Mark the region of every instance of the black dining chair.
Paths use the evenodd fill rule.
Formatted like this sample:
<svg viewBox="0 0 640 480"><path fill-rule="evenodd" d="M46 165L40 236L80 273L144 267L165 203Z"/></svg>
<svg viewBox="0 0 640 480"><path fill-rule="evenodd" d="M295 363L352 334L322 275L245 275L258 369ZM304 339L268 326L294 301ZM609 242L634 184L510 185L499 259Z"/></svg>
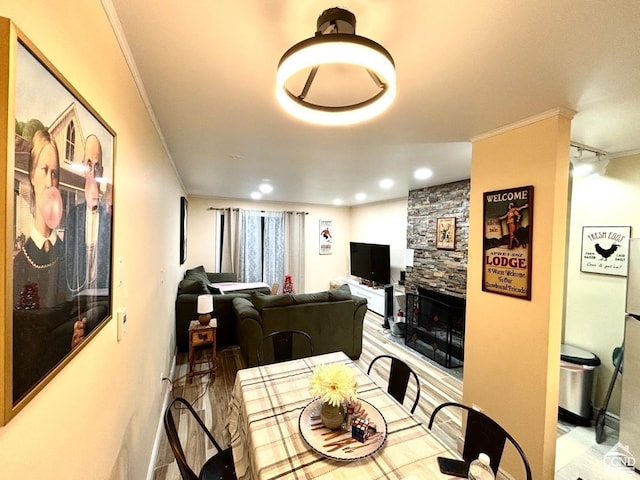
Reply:
<svg viewBox="0 0 640 480"><path fill-rule="evenodd" d="M511 443L522 459L526 473L527 480L532 478L531 469L526 455L515 439L500 425L494 420L482 412L472 407L456 402L447 402L436 407L431 415L428 426L431 431L436 416L442 409L450 407L463 409L467 414L462 460L437 457L441 468L445 465L451 466L458 463L459 472L456 476L467 478L469 465L473 460L477 459L480 453L485 453L489 456L493 472L497 476L498 470L507 440Z"/></svg>
<svg viewBox="0 0 640 480"><path fill-rule="evenodd" d="M400 404L404 403L410 377L414 378L416 386L416 396L410 412L413 414L417 406L420 396L420 382L415 372L403 361L390 355L379 355L372 360L368 368L367 373L369 376L375 363L383 359L390 359L391 363L389 371L387 392L397 400Z"/></svg>
<svg viewBox="0 0 640 480"><path fill-rule="evenodd" d="M172 450L183 480L236 480L235 468L232 455L232 451L230 447L224 450L218 444L211 433L202 420L188 401L181 397L176 397L171 401L164 414L164 425L169 444ZM178 410L177 404L181 404L180 409L188 411L192 416L215 447L218 453L207 460L201 468L199 474L196 474L188 464L182 445L179 438L172 410L174 407Z"/></svg>
<svg viewBox="0 0 640 480"><path fill-rule="evenodd" d="M257 348L257 357L259 365L263 365L263 363L272 353L273 363L277 363L281 362L309 356L313 356L313 346L311 338L309 334L303 331L297 330L283 330L270 333L264 336L262 341Z"/></svg>

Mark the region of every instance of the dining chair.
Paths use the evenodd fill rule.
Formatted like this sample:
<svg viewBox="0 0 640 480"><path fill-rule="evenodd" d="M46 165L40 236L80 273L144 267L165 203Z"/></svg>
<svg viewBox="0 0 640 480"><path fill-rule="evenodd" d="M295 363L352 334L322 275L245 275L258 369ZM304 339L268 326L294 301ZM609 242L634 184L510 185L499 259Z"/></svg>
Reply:
<svg viewBox="0 0 640 480"><path fill-rule="evenodd" d="M391 355L379 355L372 360L368 368L367 373L369 376L375 363L384 358L391 360L391 365L389 371L387 392L401 404L403 404L406 394L410 377L414 378L416 386L416 396L410 412L413 414L417 406L420 396L420 382L415 372L403 361Z"/></svg>
<svg viewBox="0 0 640 480"><path fill-rule="evenodd" d="M309 356L313 356L313 346L311 338L308 333L298 330L283 330L270 333L264 336L262 341L257 348L257 355L258 365L263 365L263 362L270 357L266 354L272 353L273 363L277 363L281 362Z"/></svg>
<svg viewBox="0 0 640 480"><path fill-rule="evenodd" d="M213 436L200 417L189 402L181 397L176 397L170 403L166 409L164 415L164 425L169 444L172 450L183 480L236 480L236 476L231 447L223 450L216 441ZM172 411L175 406L178 411L177 404L181 404L179 409L190 413L205 434L214 446L218 452L204 463L200 470L199 476L192 470L187 461L177 430Z"/></svg>
<svg viewBox="0 0 640 480"><path fill-rule="evenodd" d="M464 467L457 476L467 478L469 464L478 457L480 453L486 453L490 458L492 470L496 476L504 450L507 438L523 460L527 480L532 478L531 469L526 455L515 439L500 425L490 417L470 406L455 402L445 402L434 409L429 421L428 427L431 431L437 414L444 408L459 408L468 412L465 431L462 460L438 458L439 464L459 464Z"/></svg>

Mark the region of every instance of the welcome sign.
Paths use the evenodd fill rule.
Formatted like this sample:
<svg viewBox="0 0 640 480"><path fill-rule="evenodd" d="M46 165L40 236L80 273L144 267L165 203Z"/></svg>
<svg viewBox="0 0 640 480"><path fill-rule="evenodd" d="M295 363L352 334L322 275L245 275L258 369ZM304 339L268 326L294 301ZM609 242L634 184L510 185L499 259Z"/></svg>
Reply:
<svg viewBox="0 0 640 480"><path fill-rule="evenodd" d="M483 230L483 290L529 300L531 296L531 265L533 214L533 186L521 187L484 193L483 214L484 221Z"/></svg>

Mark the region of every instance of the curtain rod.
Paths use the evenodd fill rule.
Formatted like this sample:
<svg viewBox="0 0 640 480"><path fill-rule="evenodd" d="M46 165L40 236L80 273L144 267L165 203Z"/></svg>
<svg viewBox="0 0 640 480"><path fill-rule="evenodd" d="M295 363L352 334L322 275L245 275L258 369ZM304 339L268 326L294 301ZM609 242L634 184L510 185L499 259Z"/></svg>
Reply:
<svg viewBox="0 0 640 480"><path fill-rule="evenodd" d="M237 211L241 210L240 208L222 207L208 207L207 210L210 211L214 211L228 210ZM309 212L303 211L284 211L284 213L299 214L309 215ZM260 210L261 214L267 212L267 210ZM273 211L278 211L276 210L270 210Z"/></svg>

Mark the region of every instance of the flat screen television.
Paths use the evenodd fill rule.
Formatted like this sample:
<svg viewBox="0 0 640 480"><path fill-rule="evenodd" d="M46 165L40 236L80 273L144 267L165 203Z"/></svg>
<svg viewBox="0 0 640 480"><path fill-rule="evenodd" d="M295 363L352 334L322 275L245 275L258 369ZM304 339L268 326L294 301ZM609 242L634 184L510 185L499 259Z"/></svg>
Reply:
<svg viewBox="0 0 640 480"><path fill-rule="evenodd" d="M355 242L350 242L350 271L351 275L367 280L375 284L386 285L390 283L390 246L386 245Z"/></svg>

